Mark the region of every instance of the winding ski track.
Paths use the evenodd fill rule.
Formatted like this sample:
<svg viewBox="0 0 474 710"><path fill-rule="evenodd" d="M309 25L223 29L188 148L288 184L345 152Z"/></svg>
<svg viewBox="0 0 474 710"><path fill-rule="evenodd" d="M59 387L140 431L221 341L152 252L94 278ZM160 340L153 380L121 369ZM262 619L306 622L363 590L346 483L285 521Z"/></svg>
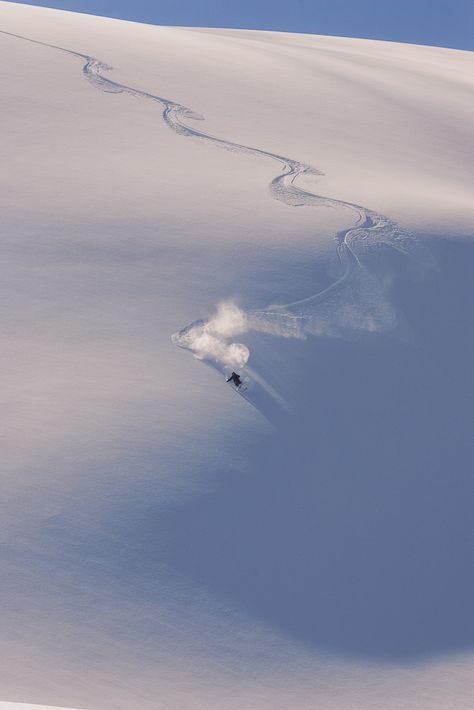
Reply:
<svg viewBox="0 0 474 710"><path fill-rule="evenodd" d="M162 118L169 128L179 135L207 142L224 149L253 157L274 160L282 166L281 172L271 181L269 188L273 198L293 207L323 205L352 211L355 215L355 224L336 236L338 258L342 268L341 275L327 288L306 298L287 304L253 312L254 317L270 320L280 317L288 322L299 317L291 314L292 309L316 305L343 286L357 272L362 268L358 251L363 252L365 246L384 244L404 252L408 235L402 232L396 224L383 215L360 205L310 192L297 184L299 179L309 176L320 176L324 174L312 166L288 157L214 136L187 124L185 120L205 120L202 116L191 109L170 99L115 81L106 74L113 69L109 65L89 55L20 35L0 30L1 34L58 51L80 60L83 64L82 72L86 80L98 89L107 93L122 93L138 98L159 103L162 109Z"/></svg>

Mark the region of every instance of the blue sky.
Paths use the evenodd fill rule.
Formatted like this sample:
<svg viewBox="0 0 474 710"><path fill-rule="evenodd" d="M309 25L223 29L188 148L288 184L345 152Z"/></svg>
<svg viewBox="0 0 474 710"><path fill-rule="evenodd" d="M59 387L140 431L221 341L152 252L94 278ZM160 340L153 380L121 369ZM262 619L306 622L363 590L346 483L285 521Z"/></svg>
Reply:
<svg viewBox="0 0 474 710"><path fill-rule="evenodd" d="M45 6L158 24L249 28L361 37L467 49L474 50L474 0L45 0L30 0L27 4Z"/></svg>

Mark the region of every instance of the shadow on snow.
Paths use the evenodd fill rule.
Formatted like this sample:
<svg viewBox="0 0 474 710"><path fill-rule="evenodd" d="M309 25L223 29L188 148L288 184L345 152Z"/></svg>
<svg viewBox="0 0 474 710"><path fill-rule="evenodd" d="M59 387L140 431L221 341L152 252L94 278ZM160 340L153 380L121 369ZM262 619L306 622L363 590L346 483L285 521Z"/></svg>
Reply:
<svg viewBox="0 0 474 710"><path fill-rule="evenodd" d="M399 661L466 648L473 642L473 570L470 561L472 538L472 489L473 337L471 321L473 247L464 242L437 243L438 264L428 275L399 278L393 288L393 299L405 314L414 337L409 341L370 335L353 342L314 338L303 342L284 340L278 342L280 365L287 363L286 377L291 378L293 417L280 420L275 434L258 443L244 444L253 470L227 474L216 481L214 490L189 503L152 514L139 533L148 537L166 529L168 563L301 642L338 653ZM271 336L259 336L263 351L271 345Z"/></svg>

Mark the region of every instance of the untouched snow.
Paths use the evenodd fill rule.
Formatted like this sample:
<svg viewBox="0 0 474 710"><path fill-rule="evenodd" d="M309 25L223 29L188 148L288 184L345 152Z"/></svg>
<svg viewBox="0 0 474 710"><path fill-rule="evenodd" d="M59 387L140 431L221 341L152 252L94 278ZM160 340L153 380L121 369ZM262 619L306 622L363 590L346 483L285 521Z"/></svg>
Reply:
<svg viewBox="0 0 474 710"><path fill-rule="evenodd" d="M0 702L0 710L76 710L72 708L63 708L41 705L35 705L28 703L1 702Z"/></svg>
<svg viewBox="0 0 474 710"><path fill-rule="evenodd" d="M472 533L472 275L473 53L372 41L247 31L161 28L0 2L2 201L2 277L3 291L1 591L2 627L1 708L72 707L100 710L210 709L441 710L469 708L472 697L473 585L470 545ZM241 373L246 387L238 393L224 382L234 368Z"/></svg>

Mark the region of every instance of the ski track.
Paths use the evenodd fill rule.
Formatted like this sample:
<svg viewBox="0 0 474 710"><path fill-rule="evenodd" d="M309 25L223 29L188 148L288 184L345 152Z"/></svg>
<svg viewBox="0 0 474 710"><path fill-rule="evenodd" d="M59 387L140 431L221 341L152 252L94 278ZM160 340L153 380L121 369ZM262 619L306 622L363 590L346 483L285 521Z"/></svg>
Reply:
<svg viewBox="0 0 474 710"><path fill-rule="evenodd" d="M113 68L89 55L20 35L0 30L1 34L56 50L81 60L83 64L83 76L96 88L107 93L121 93L159 103L162 108L162 118L171 130L180 135L208 142L227 150L254 157L274 160L282 165L282 171L270 182L269 189L273 198L293 207L310 206L325 206L350 210L356 215L356 224L338 233L335 238L337 254L342 270L340 277L324 290L306 298L284 305L271 306L264 310L254 310L249 315L250 329L291 337L304 337L305 331L305 320L313 307L325 301L365 270L360 260L366 248L376 246L385 245L407 254L406 246L411 237L392 221L383 215L363 206L310 192L296 185L298 179L308 176L323 176L322 172L312 166L282 155L220 138L188 125L182 121L189 120L203 121L204 117L191 109L174 101L115 81L106 75ZM178 346L190 349L186 344L180 342L180 334L189 331L189 326L172 338ZM267 391L272 389L260 379L260 383ZM309 327L306 332L316 332Z"/></svg>

